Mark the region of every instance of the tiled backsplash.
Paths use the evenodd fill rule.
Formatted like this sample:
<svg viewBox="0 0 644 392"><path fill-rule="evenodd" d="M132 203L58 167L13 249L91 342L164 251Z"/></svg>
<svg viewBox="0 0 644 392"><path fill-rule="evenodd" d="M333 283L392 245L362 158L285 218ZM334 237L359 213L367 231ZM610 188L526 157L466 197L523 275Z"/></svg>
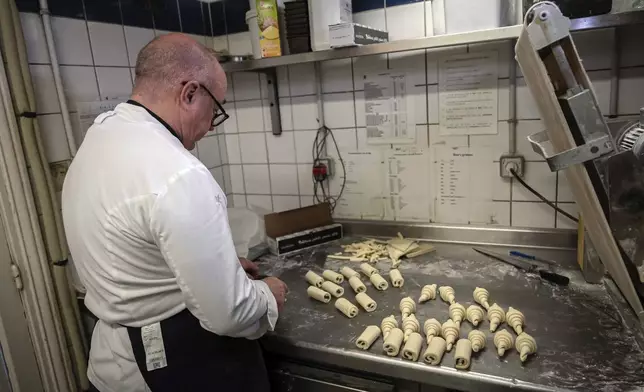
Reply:
<svg viewBox="0 0 644 392"><path fill-rule="evenodd" d="M531 227L572 227L567 219L536 199L515 182L499 178L498 158L509 149L509 72L513 62L510 42L331 61L321 64L324 121L334 132L343 157L347 152L388 150L392 146L376 147L366 144L364 89L362 74L380 70L405 71L412 80L419 148L430 151L427 166L415 168L417 176L429 176L429 190L414 201L427 208L427 221L443 223L465 223ZM231 74L226 107L231 117L220 129L200 142L195 152L229 195L229 204L237 206L258 206L267 210L278 211L311 204L313 191L311 176L312 144L318 126L317 84L313 63L278 68L282 136L272 136L264 77L254 73ZM88 19L97 12L79 0L80 11L64 7L52 21L66 95L74 118L77 102L127 97L131 91L136 54L149 40L177 25L186 32L186 20L195 10L184 12L184 1L173 1L181 13L174 26L156 11L136 9L133 2L120 1L120 17L105 23ZM498 51L498 135L448 136L439 135L438 82L438 59L445 55L488 50ZM22 11L21 16L27 42L29 61L36 90L39 118L49 160L53 162L70 159L41 24L37 14ZM526 181L565 211L577 212L564 176L550 173L545 163L530 148L525 136L541 130L539 115L531 95L520 77L517 82L517 151L526 157ZM356 21L372 26L388 28L395 39L410 38L432 34L428 1L354 1ZM618 116L636 115L639 111L644 83L644 55L637 38L643 33L639 28L621 33ZM613 31L606 30L579 34L575 39L598 95L602 111L607 115L611 88L609 71L615 45ZM470 188L468 208L453 210L437 203L437 165L444 153L454 150L474 153L481 158L472 161L461 180ZM251 51L247 32L227 30L228 22L211 7L231 4L227 1L200 7L207 34L194 36L209 46L243 53ZM403 219L394 213L373 216L358 208L338 208L338 216L369 219ZM49 0L53 10L55 4L67 2ZM248 1L238 0L241 10ZM337 190L337 176L331 185ZM75 121L75 134L81 133Z"/></svg>

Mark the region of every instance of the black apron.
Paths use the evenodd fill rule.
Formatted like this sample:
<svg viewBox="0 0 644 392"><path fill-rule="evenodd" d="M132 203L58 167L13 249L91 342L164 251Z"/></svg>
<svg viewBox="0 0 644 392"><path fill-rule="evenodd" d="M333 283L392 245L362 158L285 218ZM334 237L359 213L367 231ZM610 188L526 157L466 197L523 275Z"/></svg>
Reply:
<svg viewBox="0 0 644 392"><path fill-rule="evenodd" d="M259 341L240 338L223 337L210 332L201 327L199 320L186 309L178 314L160 322L167 363L166 367L150 371L147 370L145 351L140 328L127 327L128 332L136 361L145 381L152 392L195 392L199 391L228 392L270 392L269 380Z"/></svg>

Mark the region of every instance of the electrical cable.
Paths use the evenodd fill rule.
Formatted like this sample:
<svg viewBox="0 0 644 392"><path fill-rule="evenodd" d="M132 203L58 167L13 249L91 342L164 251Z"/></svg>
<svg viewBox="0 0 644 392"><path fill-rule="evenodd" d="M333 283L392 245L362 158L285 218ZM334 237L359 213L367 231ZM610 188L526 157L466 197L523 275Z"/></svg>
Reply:
<svg viewBox="0 0 644 392"><path fill-rule="evenodd" d="M561 214L566 217L575 222L579 222L579 220L572 215L563 210L547 199L537 191L529 185L518 175L514 169L509 169L514 178L524 187L548 205Z"/></svg>
<svg viewBox="0 0 644 392"><path fill-rule="evenodd" d="M328 193L325 189L324 184L327 178L321 180L314 177L313 175L314 189L314 200L319 203L325 202L329 202L332 214L338 202L341 198L344 192L346 185L346 167L341 155L338 145L332 130L325 126L322 126L317 132L312 147L313 167L317 166L325 156L325 153L327 145L327 140L330 136L336 151L342 170L342 182L339 193L335 196L332 195L330 185L328 187ZM320 199L320 191L322 195Z"/></svg>

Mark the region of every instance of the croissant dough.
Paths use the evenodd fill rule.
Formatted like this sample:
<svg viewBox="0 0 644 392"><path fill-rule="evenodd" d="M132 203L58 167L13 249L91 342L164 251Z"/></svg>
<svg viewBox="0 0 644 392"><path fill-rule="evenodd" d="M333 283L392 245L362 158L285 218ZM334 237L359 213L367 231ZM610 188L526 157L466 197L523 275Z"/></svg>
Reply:
<svg viewBox="0 0 644 392"><path fill-rule="evenodd" d="M364 310L368 312L372 312L376 310L377 308L377 303L370 297L365 293L361 293L356 294L356 300Z"/></svg>
<svg viewBox="0 0 644 392"><path fill-rule="evenodd" d="M322 275L326 280L331 281L337 284L340 284L344 282L344 276L335 272L336 271L328 270L328 269L323 271Z"/></svg>
<svg viewBox="0 0 644 392"><path fill-rule="evenodd" d="M458 303L454 303L449 306L449 315L456 325L456 326L460 328L460 325L464 318L466 313L466 310L464 306Z"/></svg>
<svg viewBox="0 0 644 392"><path fill-rule="evenodd" d="M503 309L495 303L488 309L488 318L490 322L490 331L493 332L496 330L499 325L505 321L505 313Z"/></svg>
<svg viewBox="0 0 644 392"><path fill-rule="evenodd" d="M389 272L389 276L393 287L397 287L398 288L403 286L404 284L404 279L402 275L398 269L391 269Z"/></svg>
<svg viewBox="0 0 644 392"><path fill-rule="evenodd" d="M456 345L455 354L455 368L463 370L470 368L472 349L470 340L466 339L459 339Z"/></svg>
<svg viewBox="0 0 644 392"><path fill-rule="evenodd" d="M370 280L374 287L378 290L382 291L387 290L388 286L387 282L380 274L376 273L370 276Z"/></svg>
<svg viewBox="0 0 644 392"><path fill-rule="evenodd" d="M495 333L493 341L495 346L497 347L497 352L500 357L504 356L506 350L511 349L514 343L514 338L507 330L503 329Z"/></svg>
<svg viewBox="0 0 644 392"><path fill-rule="evenodd" d="M334 296L338 298L342 296L344 293L344 289L340 286L334 283L329 281L324 281L321 286L321 289L328 292Z"/></svg>
<svg viewBox="0 0 644 392"><path fill-rule="evenodd" d="M324 281L324 279L320 276L314 272L309 270L305 275L305 278L309 284L313 286L320 287Z"/></svg>
<svg viewBox="0 0 644 392"><path fill-rule="evenodd" d="M436 298L436 293L437 287L436 283L431 285L426 285L422 288L421 292L421 296L419 298L418 303L423 303L429 300L432 300Z"/></svg>
<svg viewBox="0 0 644 392"><path fill-rule="evenodd" d="M359 312L358 308L345 298L340 298L335 301L335 307L340 311L346 316L349 318L354 318Z"/></svg>
<svg viewBox="0 0 644 392"><path fill-rule="evenodd" d="M441 330L442 335L445 339L447 344L447 351L451 351L453 345L456 341L459 335L459 329L453 321L453 320L449 319L442 325Z"/></svg>
<svg viewBox="0 0 644 392"><path fill-rule="evenodd" d="M476 327L484 318L484 312L482 308L480 306L476 305L472 305L467 308L466 315L467 319L471 323Z"/></svg>
<svg viewBox="0 0 644 392"><path fill-rule="evenodd" d="M420 328L420 325L418 320L414 314L412 313L407 317L403 319L402 324L402 328L404 332L404 341L406 342L411 334L411 333L415 332L419 332Z"/></svg>
<svg viewBox="0 0 644 392"><path fill-rule="evenodd" d="M383 349L388 356L394 357L398 355L403 339L403 331L397 328L393 328L389 333L385 339L383 346Z"/></svg>
<svg viewBox="0 0 644 392"><path fill-rule="evenodd" d="M435 337L440 337L442 328L440 323L437 319L433 318L425 321L423 328L427 338L427 343L429 344L431 340Z"/></svg>
<svg viewBox="0 0 644 392"><path fill-rule="evenodd" d="M426 350L423 356L423 360L430 365L436 366L439 365L446 350L446 341L441 337L437 336L430 341Z"/></svg>
<svg viewBox="0 0 644 392"><path fill-rule="evenodd" d="M369 277L374 274L378 274L380 272L376 268L367 263L361 263L360 266L361 271L367 276L369 276Z"/></svg>
<svg viewBox="0 0 644 392"><path fill-rule="evenodd" d="M372 345L379 337L381 333L381 331L379 327L375 325L370 325L372 326L368 326L358 338L356 342L357 347L364 350L368 350Z"/></svg>
<svg viewBox="0 0 644 392"><path fill-rule="evenodd" d="M416 305L414 301L411 297L404 297L400 302L399 307L402 314L403 319L404 319L416 311Z"/></svg>
<svg viewBox="0 0 644 392"><path fill-rule="evenodd" d="M525 318L522 312L517 310L512 307L508 307L510 308L506 314L506 321L509 326L513 328L519 336L523 331L523 327L525 322Z"/></svg>
<svg viewBox="0 0 644 392"><path fill-rule="evenodd" d="M340 269L340 273L348 280L352 277L357 276L359 277L360 275L358 272L349 267L345 266Z"/></svg>
<svg viewBox="0 0 644 392"><path fill-rule="evenodd" d="M350 287L357 293L361 293L366 291L366 287L362 281L360 280L359 276L353 276L348 279Z"/></svg>
<svg viewBox="0 0 644 392"><path fill-rule="evenodd" d="M331 299L331 295L327 292L321 289L314 286L310 286L307 288L307 292L308 296L314 299L324 303L329 303Z"/></svg>
<svg viewBox="0 0 644 392"><path fill-rule="evenodd" d="M527 360L528 355L535 353L537 349L536 341L533 337L524 332L516 338L516 348L519 352L521 361L524 362Z"/></svg>
<svg viewBox="0 0 644 392"><path fill-rule="evenodd" d="M484 333L482 331L478 330L473 330L468 334L468 338L472 344L472 351L474 352L478 352L483 349L486 345L486 337Z"/></svg>
<svg viewBox="0 0 644 392"><path fill-rule="evenodd" d="M489 291L484 288L476 287L473 293L474 300L482 306L487 310L490 306L488 302L489 296Z"/></svg>
<svg viewBox="0 0 644 392"><path fill-rule="evenodd" d="M416 362L420 354L421 346L422 348L423 339L421 335L416 332L412 332L409 336L403 348L402 355L404 359L410 360Z"/></svg>
<svg viewBox="0 0 644 392"><path fill-rule="evenodd" d="M400 327L397 321L393 315L392 315L383 319L381 323L381 327L383 335L385 339L387 338L388 334L392 329Z"/></svg>
<svg viewBox="0 0 644 392"><path fill-rule="evenodd" d="M454 289L452 287L448 286L441 286L439 289L439 293L442 300L452 305L455 301Z"/></svg>

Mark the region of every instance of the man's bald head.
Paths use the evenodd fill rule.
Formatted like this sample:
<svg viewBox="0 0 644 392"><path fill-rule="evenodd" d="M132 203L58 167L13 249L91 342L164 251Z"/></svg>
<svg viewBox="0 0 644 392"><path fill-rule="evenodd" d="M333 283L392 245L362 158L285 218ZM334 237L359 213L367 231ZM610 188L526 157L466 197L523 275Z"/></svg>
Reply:
<svg viewBox="0 0 644 392"><path fill-rule="evenodd" d="M156 38L147 44L138 54L135 71L136 77L133 95L145 95L150 99L163 99L164 93L181 87L181 83L195 80L207 86L216 96L221 95L220 91L225 90L226 81L224 72L216 58L214 52L187 35L179 33L170 33Z"/></svg>

